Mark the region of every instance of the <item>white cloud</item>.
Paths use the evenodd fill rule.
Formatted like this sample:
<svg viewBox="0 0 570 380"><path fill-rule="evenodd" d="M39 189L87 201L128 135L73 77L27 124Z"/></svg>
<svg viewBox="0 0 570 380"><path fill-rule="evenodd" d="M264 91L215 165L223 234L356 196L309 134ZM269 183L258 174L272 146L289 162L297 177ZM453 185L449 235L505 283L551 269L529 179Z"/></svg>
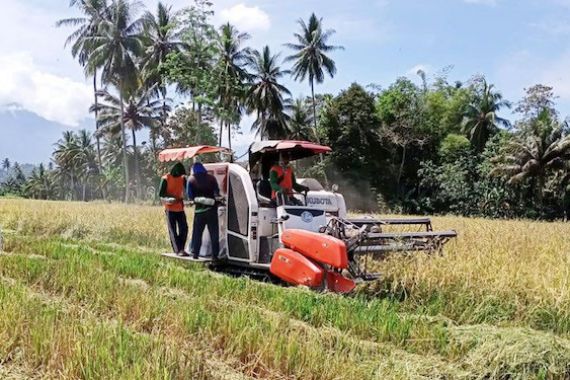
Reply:
<svg viewBox="0 0 570 380"><path fill-rule="evenodd" d="M493 6L497 5L498 0L463 0L464 2L472 4L477 4Z"/></svg>
<svg viewBox="0 0 570 380"><path fill-rule="evenodd" d="M71 126L77 126L81 120L88 116L88 109L92 101L92 93L89 87L81 82L74 81L69 78L52 74L41 69L36 65L30 53L22 52L13 53L0 57L0 106L18 107L33 112L46 119Z"/></svg>
<svg viewBox="0 0 570 380"><path fill-rule="evenodd" d="M564 7L570 7L570 0L550 0L556 5L558 5Z"/></svg>
<svg viewBox="0 0 570 380"><path fill-rule="evenodd" d="M342 45L347 42L353 42L368 43L376 45L382 45L393 39L395 33L393 24L389 20L385 20L378 18L366 17L362 17L346 14L342 14L326 18L326 29L330 26L337 32L331 40L332 44L337 44ZM361 32L365 29L366 33Z"/></svg>
<svg viewBox="0 0 570 380"><path fill-rule="evenodd" d="M431 66L426 64L418 64L413 67L409 69L406 73L406 75L411 76L417 76L419 71L421 70L422 71L426 74L429 74L432 70Z"/></svg>
<svg viewBox="0 0 570 380"><path fill-rule="evenodd" d="M259 141L259 137L255 136L255 132L251 131L251 126L255 120L256 115L252 114L247 114L242 117L240 125L240 129L241 133L234 136L232 140L232 148L236 154L236 157L240 157L246 153L250 145L255 141ZM226 142L224 145L228 144Z"/></svg>
<svg viewBox="0 0 570 380"><path fill-rule="evenodd" d="M60 2L61 8L54 7L57 2L33 2L18 0L2 0L2 12L0 12L0 33L2 37L0 41L0 48L3 56L20 52L24 50L33 52L34 61L36 65L46 71L59 75L71 75L75 79L83 79L82 69L72 57L68 48L64 48L65 39L76 28L55 28L57 19L80 15L66 6L68 2Z"/></svg>
<svg viewBox="0 0 570 380"><path fill-rule="evenodd" d="M547 20L542 20L537 22L533 22L528 25L537 30L550 36L568 36L570 33L570 26L567 20L560 19L551 19Z"/></svg>
<svg viewBox="0 0 570 380"><path fill-rule="evenodd" d="M269 29L271 25L269 15L257 6L249 7L242 3L239 3L229 8L225 8L220 11L220 21L224 22L228 22L236 26L239 30L250 31L260 30L264 31Z"/></svg>
<svg viewBox="0 0 570 380"><path fill-rule="evenodd" d="M560 96L561 99L570 100L570 79L568 75L568 67L570 67L570 52L566 52L566 53L544 65L542 70L541 70L537 79L537 83L542 83L553 86L556 94Z"/></svg>
<svg viewBox="0 0 570 380"><path fill-rule="evenodd" d="M542 84L552 86L556 95L559 96L559 102L563 114L567 113L570 102L570 78L567 74L570 63L570 51L564 52L558 56L545 58L526 50L514 52L504 59L496 69L494 81L498 88L502 90L507 99L514 101L521 99L524 94L524 88L528 88L536 84Z"/></svg>

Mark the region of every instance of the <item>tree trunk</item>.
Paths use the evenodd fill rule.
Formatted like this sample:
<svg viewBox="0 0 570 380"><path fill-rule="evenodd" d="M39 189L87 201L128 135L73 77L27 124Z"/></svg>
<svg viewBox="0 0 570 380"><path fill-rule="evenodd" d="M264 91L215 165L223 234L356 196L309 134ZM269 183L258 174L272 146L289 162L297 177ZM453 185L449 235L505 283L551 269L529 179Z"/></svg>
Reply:
<svg viewBox="0 0 570 380"><path fill-rule="evenodd" d="M167 114L166 107L167 109L166 102L166 93L164 93L163 98L162 111L161 120L161 124L163 128L165 127L167 119Z"/></svg>
<svg viewBox="0 0 570 380"><path fill-rule="evenodd" d="M544 202L544 195L545 179L544 175L540 174L539 175L537 179L538 189L536 189L538 208L540 209L538 210L542 217L542 215Z"/></svg>
<svg viewBox="0 0 570 380"><path fill-rule="evenodd" d="M222 144L223 127L223 121L224 120L220 119L220 123L219 140L219 145L221 148Z"/></svg>
<svg viewBox="0 0 570 380"><path fill-rule="evenodd" d="M202 105L200 102L198 105L198 121L199 127L202 123Z"/></svg>
<svg viewBox="0 0 570 380"><path fill-rule="evenodd" d="M402 158L398 174L397 183L397 189L398 195L401 195L401 185L400 187L401 178L403 174L404 165L406 157L406 154L407 150L406 145L403 145Z"/></svg>
<svg viewBox="0 0 570 380"><path fill-rule="evenodd" d="M311 90L312 100L313 120L313 125L317 139L318 141L317 126L316 107L316 103L314 89L314 80L312 79L310 80Z"/></svg>
<svg viewBox="0 0 570 380"><path fill-rule="evenodd" d="M157 138L154 132L151 132L151 146L153 154L153 158L156 151L156 140Z"/></svg>
<svg viewBox="0 0 570 380"><path fill-rule="evenodd" d="M138 157L138 153L136 141L136 134L134 129L132 129L133 146L134 158L134 163L135 179L136 183L135 184L135 188L137 191L137 196L139 196L140 198L141 190L141 180L139 164Z"/></svg>
<svg viewBox="0 0 570 380"><path fill-rule="evenodd" d="M227 123L228 135L228 147L231 151L231 123L229 122Z"/></svg>
<svg viewBox="0 0 570 380"><path fill-rule="evenodd" d="M124 200L127 204L130 199L130 182L128 166L127 149L127 138L125 129L124 118L123 120L124 111L122 81L121 81L118 89L120 98L120 108L121 114L120 121L121 131L123 142L123 161L125 180L125 193Z"/></svg>
<svg viewBox="0 0 570 380"><path fill-rule="evenodd" d="M320 138L318 134L317 127L316 107L316 103L314 89L314 81L312 78L310 81L311 89L312 101L313 117L313 121L314 133L317 140L317 143L320 144ZM323 154L319 155L319 159L323 167L323 178L325 183L325 187L329 188L328 178L326 174L324 164L324 160L322 155Z"/></svg>
<svg viewBox="0 0 570 380"><path fill-rule="evenodd" d="M74 177L73 172L70 177L71 181L71 201L75 200L76 189Z"/></svg>
<svg viewBox="0 0 570 380"><path fill-rule="evenodd" d="M98 132L99 128L98 117L98 107L97 84L97 73L95 68L93 79L94 98L95 112L95 117L96 139L97 157L99 168L99 172L102 172L102 164L100 144L100 138L97 132Z"/></svg>
<svg viewBox="0 0 570 380"><path fill-rule="evenodd" d="M98 107L97 84L97 72L95 68L94 72L93 79L94 99L95 111L96 145L97 155L98 169L100 176L103 172L103 167L102 163L100 141L100 137L98 133L99 128L98 115ZM101 187L101 194L104 199L107 197L107 190L105 185Z"/></svg>
<svg viewBox="0 0 570 380"><path fill-rule="evenodd" d="M268 139L269 139L266 127L265 118L265 113L263 112L262 111L260 116L258 111L258 118L261 117L261 122L258 128L258 132L260 136L261 140Z"/></svg>

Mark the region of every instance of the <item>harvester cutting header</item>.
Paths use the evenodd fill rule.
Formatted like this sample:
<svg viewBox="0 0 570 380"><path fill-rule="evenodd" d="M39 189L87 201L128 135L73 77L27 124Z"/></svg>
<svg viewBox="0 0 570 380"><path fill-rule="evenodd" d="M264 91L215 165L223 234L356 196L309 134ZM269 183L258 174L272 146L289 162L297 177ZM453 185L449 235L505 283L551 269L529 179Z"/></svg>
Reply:
<svg viewBox="0 0 570 380"><path fill-rule="evenodd" d="M379 258L390 252L428 251L433 252L440 251L445 243L456 236L455 230L434 232L429 218L396 219L348 218L344 197L337 192L325 190L317 180L312 178L295 179L287 162L330 152L330 147L304 141L279 140L255 142L249 147L248 170L238 163L226 162L207 163L203 165L217 180L222 201L218 209L220 267L224 270L242 273L264 273L291 284L345 293L353 290L357 281L376 279L376 275L369 273L364 263L366 257ZM163 150L158 156L162 162L189 159L205 153L230 153L226 148L205 146ZM207 261L211 253L209 234L204 234L199 261ZM415 225L424 231L412 232L388 232L389 227L395 225ZM276 191L275 182L291 181L290 191Z"/></svg>

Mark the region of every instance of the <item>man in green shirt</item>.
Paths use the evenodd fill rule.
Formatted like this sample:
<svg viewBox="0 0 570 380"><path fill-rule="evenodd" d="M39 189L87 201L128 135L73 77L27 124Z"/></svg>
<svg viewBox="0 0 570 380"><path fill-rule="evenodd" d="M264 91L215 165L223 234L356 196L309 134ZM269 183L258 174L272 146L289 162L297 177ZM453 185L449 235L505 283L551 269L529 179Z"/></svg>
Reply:
<svg viewBox="0 0 570 380"><path fill-rule="evenodd" d="M308 192L310 188L297 183L293 170L289 164L290 160L290 155L287 153L281 153L279 164L275 164L270 170L270 176L269 180L272 190L272 199L279 205L283 204L296 205L303 205L300 201L293 196L293 190L300 192Z"/></svg>

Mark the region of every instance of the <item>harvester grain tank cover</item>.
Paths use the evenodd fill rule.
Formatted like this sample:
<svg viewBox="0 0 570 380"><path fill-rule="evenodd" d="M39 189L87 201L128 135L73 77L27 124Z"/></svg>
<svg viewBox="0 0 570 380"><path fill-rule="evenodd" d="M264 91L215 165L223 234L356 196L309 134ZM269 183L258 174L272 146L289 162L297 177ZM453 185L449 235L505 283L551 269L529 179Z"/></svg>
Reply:
<svg viewBox="0 0 570 380"><path fill-rule="evenodd" d="M190 159L198 155L209 153L214 153L221 152L229 154L232 152L228 149L223 147L206 146L202 145L203 146L198 146L179 148L174 148L162 150L159 154L159 161L163 162L174 161L181 161L185 159Z"/></svg>
<svg viewBox="0 0 570 380"><path fill-rule="evenodd" d="M262 156L270 158L277 162L280 152L289 152L291 160L296 160L320 154L328 153L332 150L330 147L306 141L282 140L269 140L267 141L261 141L252 143L249 149L249 164L252 168L260 160Z"/></svg>

